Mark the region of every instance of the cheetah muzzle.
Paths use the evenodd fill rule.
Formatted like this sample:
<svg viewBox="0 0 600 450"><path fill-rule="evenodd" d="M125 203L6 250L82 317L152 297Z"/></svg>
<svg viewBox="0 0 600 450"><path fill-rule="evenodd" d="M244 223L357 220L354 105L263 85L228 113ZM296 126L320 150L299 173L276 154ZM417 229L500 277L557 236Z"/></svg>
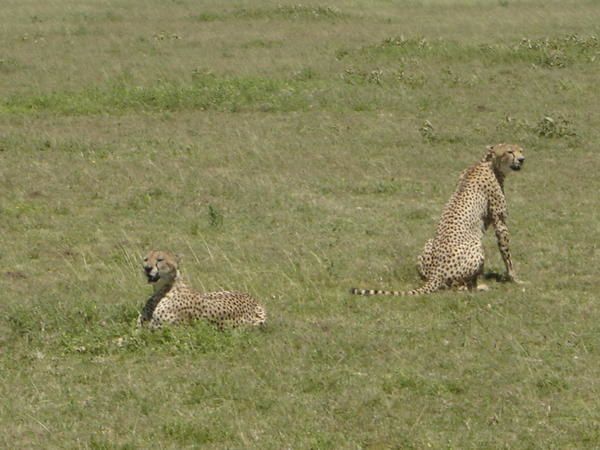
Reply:
<svg viewBox="0 0 600 450"><path fill-rule="evenodd" d="M514 171L520 171L524 163L525 158L523 157L521 157L517 159L510 165L510 168Z"/></svg>
<svg viewBox="0 0 600 450"><path fill-rule="evenodd" d="M157 275L159 274L153 275L149 273L146 274L148 283L150 283L150 284L158 282L158 280L161 278Z"/></svg>

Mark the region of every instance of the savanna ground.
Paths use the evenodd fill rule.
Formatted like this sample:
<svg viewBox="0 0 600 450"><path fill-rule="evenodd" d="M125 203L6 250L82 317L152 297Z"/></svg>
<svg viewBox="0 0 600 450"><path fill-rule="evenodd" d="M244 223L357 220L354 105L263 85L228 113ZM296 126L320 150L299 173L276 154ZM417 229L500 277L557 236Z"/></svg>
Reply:
<svg viewBox="0 0 600 450"><path fill-rule="evenodd" d="M591 448L600 446L600 314L597 302L600 230L598 213L600 116L598 89L600 62L600 3L593 1L333 1L300 5L283 1L3 0L0 6L0 247L0 448L253 448L257 449L308 448ZM526 168L507 179L513 254L521 285L492 282L488 293L444 292L421 298L361 298L348 295L350 286L408 289L420 284L413 266L463 168L481 158L486 143L515 142L526 148ZM271 321L265 330L238 330L219 333L202 324L192 328L135 333L134 318L150 292L141 275L140 256L153 247L183 253L184 275L197 289L245 289L264 301ZM488 270L504 270L490 232L486 240Z"/></svg>

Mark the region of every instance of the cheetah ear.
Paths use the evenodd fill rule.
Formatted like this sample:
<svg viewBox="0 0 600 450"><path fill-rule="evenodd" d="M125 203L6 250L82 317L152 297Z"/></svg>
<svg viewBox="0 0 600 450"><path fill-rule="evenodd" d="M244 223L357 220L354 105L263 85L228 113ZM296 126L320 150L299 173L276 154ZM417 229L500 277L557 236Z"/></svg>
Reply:
<svg viewBox="0 0 600 450"><path fill-rule="evenodd" d="M493 145L487 145L486 148L487 151L484 158L484 161L490 161L494 158L495 154L495 146Z"/></svg>

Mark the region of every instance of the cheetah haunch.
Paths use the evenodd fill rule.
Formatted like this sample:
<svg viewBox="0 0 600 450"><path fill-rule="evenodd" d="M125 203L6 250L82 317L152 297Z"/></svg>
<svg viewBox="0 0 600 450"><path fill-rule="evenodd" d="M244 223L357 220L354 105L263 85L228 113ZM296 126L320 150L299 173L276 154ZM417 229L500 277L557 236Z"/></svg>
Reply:
<svg viewBox="0 0 600 450"><path fill-rule="evenodd" d="M143 261L144 271L149 283L153 284L154 292L147 302L140 314L137 323L138 327L148 324L151 329L159 328L164 324L180 324L189 323L196 320L206 320L221 329L227 326L252 325L263 325L266 319L265 309L247 293L223 291L207 293L200 293L188 287L183 281L178 268L178 260L172 253L160 251L150 251Z"/></svg>
<svg viewBox="0 0 600 450"><path fill-rule="evenodd" d="M506 224L507 210L504 192L504 179L509 172L520 170L525 160L522 148L516 145L506 144L499 144L488 148L487 153L481 161L462 172L456 190L446 205L444 209L434 237L426 242L424 249L418 260L417 269L422 279L426 282L422 287L408 291L395 291L352 288L351 293L358 295L418 295L427 294L446 287L465 287L470 290L477 288L477 277L483 273L484 257L482 242L483 234L491 223L494 227L499 249L506 267L506 279L517 282L509 248L509 232Z"/></svg>

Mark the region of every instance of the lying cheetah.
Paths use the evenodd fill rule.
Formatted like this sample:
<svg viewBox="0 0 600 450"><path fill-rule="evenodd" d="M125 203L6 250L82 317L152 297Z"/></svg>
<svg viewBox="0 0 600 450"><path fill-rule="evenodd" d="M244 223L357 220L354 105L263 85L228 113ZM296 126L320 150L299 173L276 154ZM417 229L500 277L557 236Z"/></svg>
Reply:
<svg viewBox="0 0 600 450"><path fill-rule="evenodd" d="M483 272L484 256L482 242L483 234L490 224L494 226L498 244L506 269L506 279L517 282L509 248L509 232L506 224L507 210L503 186L506 175L511 171L519 171L524 163L523 149L518 146L510 144L499 144L487 148L487 152L481 161L462 172L456 190L445 207L434 238L426 242L424 249L418 260L417 270L425 283L422 287L404 292L353 288L350 293L358 295L415 295L428 294L445 287L465 287L470 290L477 288L477 277Z"/></svg>
<svg viewBox="0 0 600 450"><path fill-rule="evenodd" d="M147 302L140 314L137 321L138 328L147 324L152 329L160 328L164 324L176 324L189 323L195 320L204 319L222 329L227 326L252 325L263 325L266 319L266 313L263 307L247 293L223 291L208 293L200 293L188 287L183 281L178 268L178 260L172 253L161 251L150 251L143 261L144 271L149 283L153 284L154 292Z"/></svg>

